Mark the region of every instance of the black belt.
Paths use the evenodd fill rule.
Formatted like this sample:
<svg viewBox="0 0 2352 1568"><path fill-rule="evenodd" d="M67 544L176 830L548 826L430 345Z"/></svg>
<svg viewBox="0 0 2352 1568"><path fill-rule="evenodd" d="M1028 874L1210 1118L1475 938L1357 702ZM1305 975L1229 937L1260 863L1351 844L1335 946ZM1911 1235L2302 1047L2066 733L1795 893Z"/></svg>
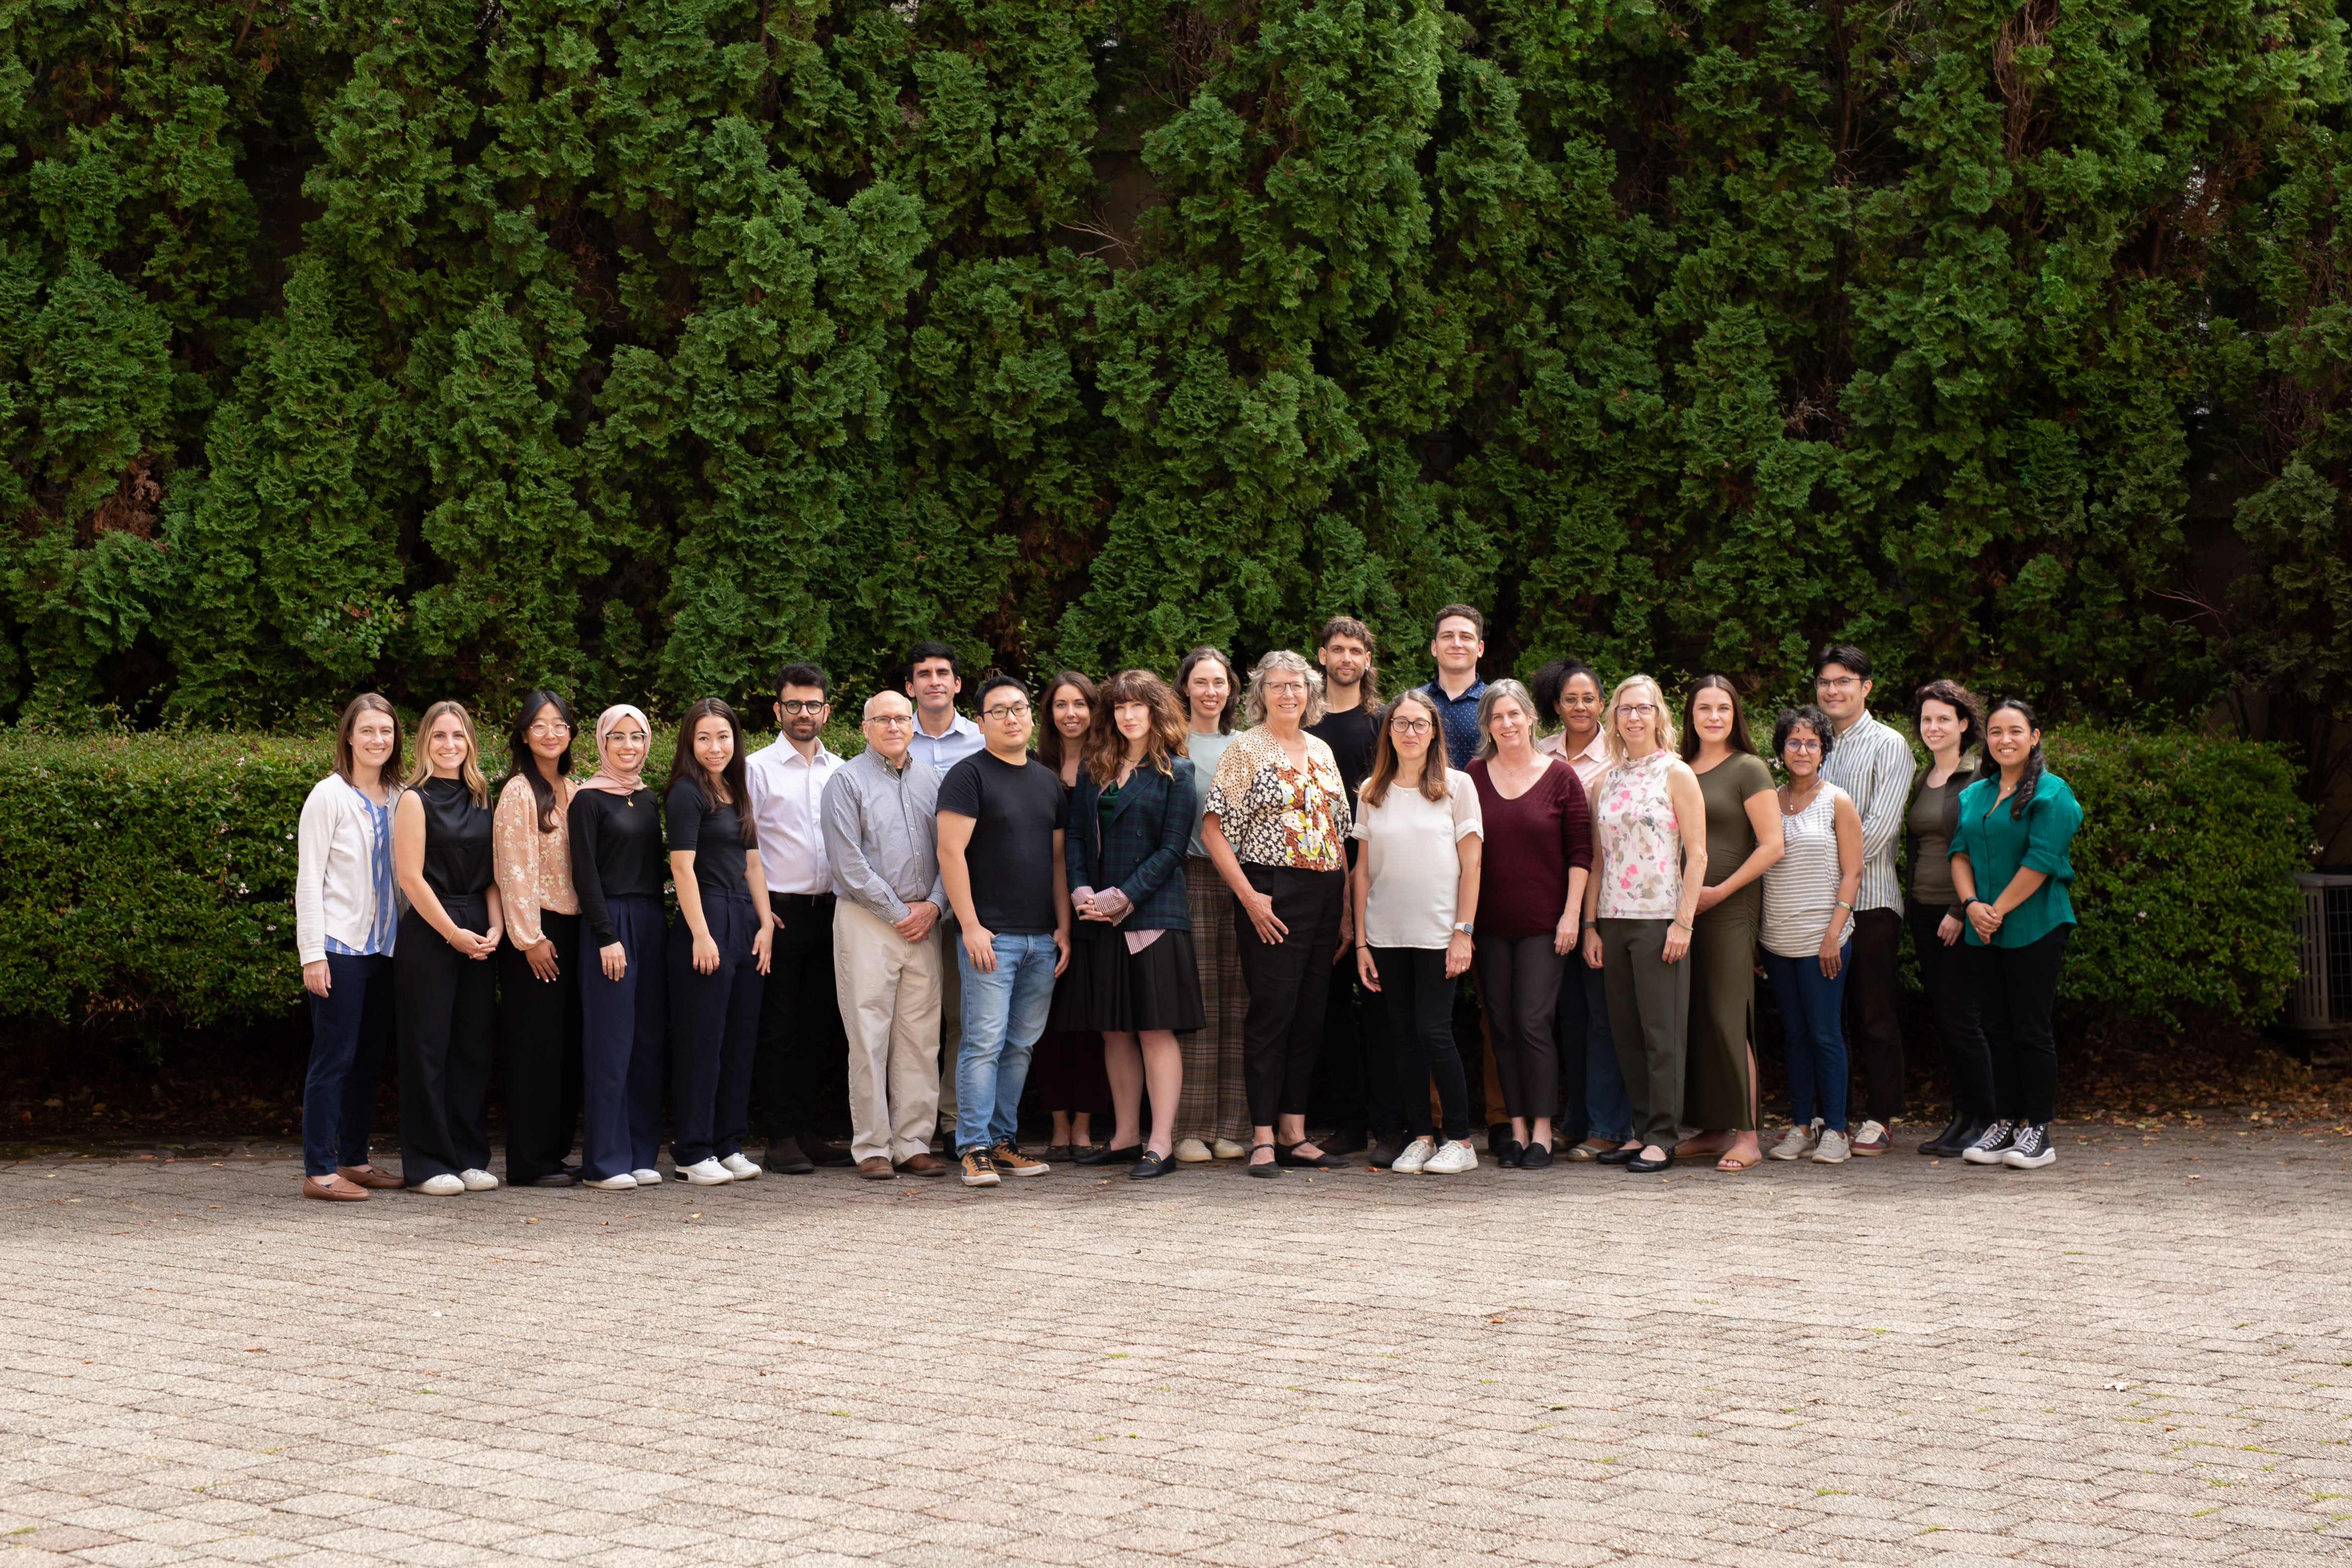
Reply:
<svg viewBox="0 0 2352 1568"><path fill-rule="evenodd" d="M814 894L783 893L772 891L769 895L772 905L784 905L814 909L828 906L835 903L836 895L833 893Z"/></svg>

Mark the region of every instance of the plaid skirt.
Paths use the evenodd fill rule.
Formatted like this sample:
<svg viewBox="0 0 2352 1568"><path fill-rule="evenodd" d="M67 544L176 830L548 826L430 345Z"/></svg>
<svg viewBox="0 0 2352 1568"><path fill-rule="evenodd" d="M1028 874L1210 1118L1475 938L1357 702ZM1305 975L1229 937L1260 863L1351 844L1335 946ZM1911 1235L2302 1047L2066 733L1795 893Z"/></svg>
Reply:
<svg viewBox="0 0 2352 1568"><path fill-rule="evenodd" d="M1251 1133L1243 1065L1243 1027L1249 1002L1236 943L1237 904L1206 856L1188 856L1184 866L1204 1027L1179 1036L1184 1075L1174 1129L1177 1138L1223 1139L1246 1145Z"/></svg>

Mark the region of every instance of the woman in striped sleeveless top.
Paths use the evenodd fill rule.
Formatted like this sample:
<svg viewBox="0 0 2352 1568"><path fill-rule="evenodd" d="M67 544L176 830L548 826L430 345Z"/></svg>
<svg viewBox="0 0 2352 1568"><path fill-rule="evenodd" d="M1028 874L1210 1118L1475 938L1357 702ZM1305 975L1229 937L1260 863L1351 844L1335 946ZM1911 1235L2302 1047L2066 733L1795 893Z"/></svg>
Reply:
<svg viewBox="0 0 2352 1568"><path fill-rule="evenodd" d="M1835 740L1832 722L1818 707L1784 710L1775 726L1774 750L1789 778L1777 790L1784 845L1783 858L1765 872L1759 941L1783 1025L1792 1106L1792 1128L1769 1153L1774 1159L1794 1160L1810 1154L1816 1163L1842 1164L1851 1152L1846 1122L1848 1057L1840 1021L1854 904L1863 873L1862 821L1849 794L1821 778L1821 768Z"/></svg>

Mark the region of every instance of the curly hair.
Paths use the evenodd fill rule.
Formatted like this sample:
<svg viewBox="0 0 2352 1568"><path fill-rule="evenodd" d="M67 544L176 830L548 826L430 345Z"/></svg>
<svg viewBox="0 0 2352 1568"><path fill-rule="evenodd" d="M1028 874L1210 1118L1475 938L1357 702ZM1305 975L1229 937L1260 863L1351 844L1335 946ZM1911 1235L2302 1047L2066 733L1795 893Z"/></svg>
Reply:
<svg viewBox="0 0 2352 1568"><path fill-rule="evenodd" d="M1307 686L1307 698L1298 721L1303 729L1320 721L1325 715L1322 675L1303 656L1292 651L1277 649L1264 654L1251 672L1243 706L1248 721L1253 727L1265 724L1268 713L1263 691L1269 673L1276 669L1292 671L1301 675Z"/></svg>

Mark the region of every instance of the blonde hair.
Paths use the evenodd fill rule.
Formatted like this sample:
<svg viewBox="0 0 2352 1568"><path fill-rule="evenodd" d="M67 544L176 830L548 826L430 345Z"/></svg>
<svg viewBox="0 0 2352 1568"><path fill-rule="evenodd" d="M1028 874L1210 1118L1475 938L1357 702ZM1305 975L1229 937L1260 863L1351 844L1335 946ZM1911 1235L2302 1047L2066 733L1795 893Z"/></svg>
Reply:
<svg viewBox="0 0 2352 1568"><path fill-rule="evenodd" d="M1646 674L1635 674L1623 678L1612 691L1602 716L1602 737L1612 766L1623 766L1629 759L1617 723L1618 709L1629 693L1638 686L1648 691L1653 700L1657 748L1671 753L1677 749L1679 733L1665 703L1662 688L1656 681Z"/></svg>
<svg viewBox="0 0 2352 1568"><path fill-rule="evenodd" d="M1491 727L1494 708L1502 701L1514 701L1526 717L1529 740L1532 745L1541 721L1536 702L1525 685L1514 678L1503 677L1488 683L1476 708L1476 718L1479 740L1475 757L1481 759L1492 758L1497 749Z"/></svg>
<svg viewBox="0 0 2352 1568"><path fill-rule="evenodd" d="M1268 717L1264 690L1268 673L1276 670L1294 671L1304 679L1307 689L1306 700L1298 720L1302 729L1319 722L1326 715L1323 681L1319 672L1297 653L1277 649L1264 654L1251 672L1244 705L1249 725L1263 726Z"/></svg>
<svg viewBox="0 0 2352 1568"><path fill-rule="evenodd" d="M459 769L459 778L478 807L489 805L489 788L478 762L479 750L474 724L467 709L457 702L444 699L425 707L416 728L416 753L406 781L407 788L416 788L433 776L428 737L439 716L453 714L458 717L466 740L466 757Z"/></svg>

